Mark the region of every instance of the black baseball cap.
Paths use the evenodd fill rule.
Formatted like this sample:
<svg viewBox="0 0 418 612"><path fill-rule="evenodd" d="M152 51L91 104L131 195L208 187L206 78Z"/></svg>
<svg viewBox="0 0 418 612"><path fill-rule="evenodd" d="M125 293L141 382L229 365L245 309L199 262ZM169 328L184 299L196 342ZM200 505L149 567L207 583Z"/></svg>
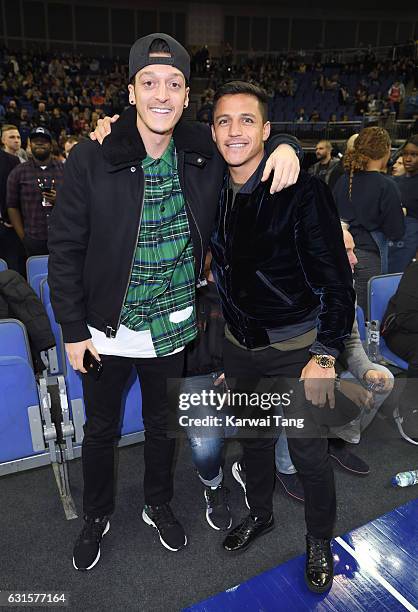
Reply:
<svg viewBox="0 0 418 612"><path fill-rule="evenodd" d="M129 80L131 80L139 70L149 65L156 64L160 64L173 66L181 71L185 77L186 81L189 81L190 75L190 57L186 49L177 41L169 35L162 33L153 33L137 40L130 49L129 62ZM171 57L149 57L150 47L156 39L161 39L167 43Z"/></svg>
<svg viewBox="0 0 418 612"><path fill-rule="evenodd" d="M51 142L52 142L52 136L50 132L45 128L40 126L35 128L30 132L29 137L31 139L33 139L37 137L42 137Z"/></svg>

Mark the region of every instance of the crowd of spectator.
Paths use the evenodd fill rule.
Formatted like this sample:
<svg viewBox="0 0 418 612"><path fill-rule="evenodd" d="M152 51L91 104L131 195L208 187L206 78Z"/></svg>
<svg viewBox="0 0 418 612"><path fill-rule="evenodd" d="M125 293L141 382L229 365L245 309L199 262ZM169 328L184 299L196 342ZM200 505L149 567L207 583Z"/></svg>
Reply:
<svg viewBox="0 0 418 612"><path fill-rule="evenodd" d="M207 78L207 87L201 98L198 119L207 123L211 121L213 95L217 86L226 80L239 79L263 86L270 98L270 119L277 121L316 122L333 122L367 118L372 121L380 117L388 117L391 112L403 117L414 118L418 112L418 95L416 87L407 95L405 86L414 79L417 86L417 71L415 59L406 49L404 54L396 59L377 59L372 52L364 52L348 63L339 63L334 57L323 59L320 51L310 64L302 56L289 54L275 57L253 57L240 64L234 64L232 48L226 44L221 59L212 59L206 46L196 50L192 57L192 75ZM78 55L63 54L57 57L50 53L38 53L33 51L11 52L4 50L0 52L0 125L16 127L21 138L20 157L24 160L28 136L32 127L45 126L51 133L54 140L54 157L64 160L68 137L85 138L96 126L99 118L121 112L128 104L127 93L128 72L125 61L107 58L89 58Z"/></svg>
<svg viewBox="0 0 418 612"><path fill-rule="evenodd" d="M81 56L63 55L57 58L49 54L41 54L28 51L10 54L4 51L0 55L0 124L11 125L18 129L22 140L22 148L26 148L28 135L33 127L46 127L52 135L62 154L69 134L84 138L94 129L100 117L122 111L127 104L127 65L117 60L85 58Z"/></svg>
<svg viewBox="0 0 418 612"><path fill-rule="evenodd" d="M340 63L334 57L322 62L319 53L316 61L309 63L298 56L283 55L273 58L259 57L248 60L241 64L228 63L225 59L215 60L208 59L200 76L207 76L208 86L202 97L200 115L201 120L210 119L211 102L214 91L223 81L237 79L256 84L264 88L271 99L270 110L270 118L277 121L287 121L336 122L368 117L370 121L395 113L396 117L413 118L418 112L418 101L417 88L413 89L410 95L406 95L406 85L413 80L418 87L418 76L415 58L406 50L404 55L395 59L379 59L371 52L363 53L348 63Z"/></svg>

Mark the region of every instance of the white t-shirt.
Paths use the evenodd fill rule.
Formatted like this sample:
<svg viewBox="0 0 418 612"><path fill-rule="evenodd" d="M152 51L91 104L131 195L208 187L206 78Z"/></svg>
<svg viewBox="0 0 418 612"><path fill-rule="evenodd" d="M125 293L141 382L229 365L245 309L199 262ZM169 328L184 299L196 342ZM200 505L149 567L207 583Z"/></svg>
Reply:
<svg viewBox="0 0 418 612"><path fill-rule="evenodd" d="M120 325L115 338L109 338L102 332L93 327L88 326L92 337L91 339L94 346L99 354L110 355L133 358L148 358L157 357L153 344L150 330L138 331L131 330L124 325ZM185 348L181 347L168 354L176 354Z"/></svg>

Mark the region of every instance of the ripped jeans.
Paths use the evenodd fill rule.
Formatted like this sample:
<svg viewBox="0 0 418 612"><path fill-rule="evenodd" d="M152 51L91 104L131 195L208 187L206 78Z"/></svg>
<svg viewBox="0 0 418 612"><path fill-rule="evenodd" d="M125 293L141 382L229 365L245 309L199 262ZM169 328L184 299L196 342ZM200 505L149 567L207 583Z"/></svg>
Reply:
<svg viewBox="0 0 418 612"><path fill-rule="evenodd" d="M215 487L221 483L223 478L224 446L224 441L227 432L224 425L207 424L199 426L195 425L190 425L185 428L192 454L192 459L203 485ZM202 394L202 391L214 391L221 394L226 391L224 385L215 386L214 382L223 372L215 372L205 375L200 375L184 378L181 389L181 394ZM223 421L223 410L217 411L215 406L207 405L202 401L199 405L190 407L188 411L183 413L191 417L201 419L213 417Z"/></svg>

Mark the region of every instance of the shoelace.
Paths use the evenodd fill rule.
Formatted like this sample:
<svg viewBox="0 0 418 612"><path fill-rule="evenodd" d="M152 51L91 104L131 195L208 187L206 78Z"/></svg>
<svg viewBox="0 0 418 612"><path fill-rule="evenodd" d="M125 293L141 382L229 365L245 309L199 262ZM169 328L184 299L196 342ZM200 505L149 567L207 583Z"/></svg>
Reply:
<svg viewBox="0 0 418 612"><path fill-rule="evenodd" d="M174 516L172 510L168 504L164 504L164 505L152 507L152 518L155 524L159 527L167 527L172 526L178 524L177 520Z"/></svg>
<svg viewBox="0 0 418 612"><path fill-rule="evenodd" d="M328 545L328 541L324 539L308 539L308 564L310 568L323 570L328 562L327 555Z"/></svg>
<svg viewBox="0 0 418 612"><path fill-rule="evenodd" d="M88 540L94 540L98 542L101 538L106 525L106 522L103 520L97 521L94 519L87 519L82 531L79 537L79 541Z"/></svg>
<svg viewBox="0 0 418 612"><path fill-rule="evenodd" d="M249 514L244 520L242 524L237 528L234 535L244 535L247 530L254 525L255 521L256 522L254 518L250 515Z"/></svg>
<svg viewBox="0 0 418 612"><path fill-rule="evenodd" d="M223 505L227 503L228 488L221 486L219 486L215 489L207 488L207 501L211 507Z"/></svg>

